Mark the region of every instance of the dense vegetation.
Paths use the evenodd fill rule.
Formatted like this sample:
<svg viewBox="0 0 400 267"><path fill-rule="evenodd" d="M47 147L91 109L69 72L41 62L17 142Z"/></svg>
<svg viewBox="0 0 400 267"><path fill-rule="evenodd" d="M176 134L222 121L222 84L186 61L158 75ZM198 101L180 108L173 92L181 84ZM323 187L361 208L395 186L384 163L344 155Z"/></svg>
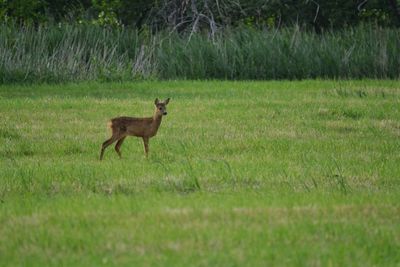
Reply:
<svg viewBox="0 0 400 267"><path fill-rule="evenodd" d="M1 266L217 266L397 266L400 261L400 153L400 93L398 81L374 81L228 82L181 82L87 83L63 85L0 85L0 244ZM158 134L150 143L150 156L145 159L141 139L129 137L124 143L121 161L113 149L107 149L104 161L99 161L100 144L110 135L105 126L109 117L121 115L149 116L153 111L154 97L172 97Z"/></svg>
<svg viewBox="0 0 400 267"><path fill-rule="evenodd" d="M115 26L129 26L141 29L145 27L149 27L154 30L169 28L175 28L179 31L195 31L199 29L205 29L213 31L230 26L246 25L257 27L284 27L298 24L313 29L318 32L328 29L339 29L350 26L356 26L362 23L375 23L381 26L400 26L400 4L398 0L250 0L243 1L237 0L50 0L0 0L0 20L16 19L20 22L36 23L59 22L87 23L92 24Z"/></svg>
<svg viewBox="0 0 400 267"><path fill-rule="evenodd" d="M148 78L171 79L283 79L332 78L400 78L400 29L400 10L398 1L392 0L339 1L293 0L278 1L190 0L135 1L119 0L59 0L55 1L41 0L1 0L0 5L0 83L27 82L58 82L92 80L124 81Z"/></svg>
<svg viewBox="0 0 400 267"><path fill-rule="evenodd" d="M175 31L152 33L129 28L112 28L93 25L74 25L68 24L33 26L8 23L0 27L0 83L25 82L58 82L92 80L120 81L147 78L172 79L289 79L322 78L400 78L400 29L381 28L373 26L361 26L340 31L327 32L322 35L303 30L299 27L285 28L278 30L257 30L246 27L225 30L217 33L212 38L204 33L180 34Z"/></svg>

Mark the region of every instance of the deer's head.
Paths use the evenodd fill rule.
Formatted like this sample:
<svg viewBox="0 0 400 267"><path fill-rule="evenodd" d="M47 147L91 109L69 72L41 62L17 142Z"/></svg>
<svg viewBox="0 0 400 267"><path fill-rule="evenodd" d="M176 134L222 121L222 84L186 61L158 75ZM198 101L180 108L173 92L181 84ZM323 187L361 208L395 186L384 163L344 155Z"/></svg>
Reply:
<svg viewBox="0 0 400 267"><path fill-rule="evenodd" d="M170 98L168 98L164 101L160 101L158 100L160 99L156 98L154 103L156 107L156 112L157 114L162 116L163 115L167 115L167 112L166 107L169 102Z"/></svg>

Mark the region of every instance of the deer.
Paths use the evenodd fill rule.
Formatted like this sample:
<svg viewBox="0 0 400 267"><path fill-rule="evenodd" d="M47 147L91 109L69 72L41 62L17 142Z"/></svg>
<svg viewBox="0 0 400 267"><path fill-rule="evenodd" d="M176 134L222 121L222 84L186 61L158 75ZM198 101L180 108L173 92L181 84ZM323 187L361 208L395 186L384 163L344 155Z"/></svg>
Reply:
<svg viewBox="0 0 400 267"><path fill-rule="evenodd" d="M103 158L104 152L106 148L112 144L117 141L115 146L115 150L121 159L122 157L120 149L126 137L129 136L141 137L143 141L144 146L144 150L146 158L148 158L149 150L149 139L156 135L160 126L163 116L167 115L166 107L171 99L169 97L164 101L160 101L157 97L154 102L155 108L153 116L144 118L128 117L124 116L111 119L108 123L108 127L112 129L112 136L108 139L102 143L101 151L100 156L100 160L104 159Z"/></svg>

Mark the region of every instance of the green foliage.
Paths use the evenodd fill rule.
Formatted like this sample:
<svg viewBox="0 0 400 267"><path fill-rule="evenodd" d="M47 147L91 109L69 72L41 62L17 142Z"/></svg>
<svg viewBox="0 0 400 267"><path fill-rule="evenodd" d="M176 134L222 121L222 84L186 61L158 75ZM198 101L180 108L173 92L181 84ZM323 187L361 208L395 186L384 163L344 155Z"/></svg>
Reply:
<svg viewBox="0 0 400 267"><path fill-rule="evenodd" d="M44 0L0 0L0 21L5 20L9 17L19 22L28 23L40 23L46 21L45 13L45 9L48 3Z"/></svg>
<svg viewBox="0 0 400 267"><path fill-rule="evenodd" d="M120 24L117 17L116 11L120 6L121 5L120 0L92 0L93 6L98 12L98 16L92 23L97 24L103 26L119 26Z"/></svg>
<svg viewBox="0 0 400 267"><path fill-rule="evenodd" d="M272 25L276 27L291 27L298 24L319 32L330 29L341 29L351 26L357 26L361 23L375 23L381 26L388 27L399 26L400 20L399 8L400 4L394 0L390 1L372 0L365 1L347 0L268 0L249 0L245 1L225 0L199 0L191 1L169 0L22 0L0 0L0 19L10 18L23 23L42 23L50 21L75 23L81 21L91 21L99 25L108 26L134 26L140 28L146 26L158 31L176 27L182 30L190 31L195 20L211 20L221 28L243 25L250 27L263 28ZM208 30L208 24L203 22L196 25L204 30Z"/></svg>

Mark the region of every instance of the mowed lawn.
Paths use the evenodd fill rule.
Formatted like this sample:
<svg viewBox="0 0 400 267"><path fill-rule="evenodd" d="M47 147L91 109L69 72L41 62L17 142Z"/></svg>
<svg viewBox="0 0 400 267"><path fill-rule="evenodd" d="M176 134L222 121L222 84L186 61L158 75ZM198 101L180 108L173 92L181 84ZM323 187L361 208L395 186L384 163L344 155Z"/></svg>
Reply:
<svg viewBox="0 0 400 267"><path fill-rule="evenodd" d="M0 266L322 266L400 266L400 81L370 81L293 81L259 82L177 81L122 83L88 83L61 85L0 85ZM145 159L141 140L133 137L127 138L121 149L123 158L119 159L113 147L107 148L104 161L99 161L100 145L111 135L106 126L108 119L118 116L152 116L155 97L171 98L167 115L163 120L157 136L150 140L150 157Z"/></svg>

